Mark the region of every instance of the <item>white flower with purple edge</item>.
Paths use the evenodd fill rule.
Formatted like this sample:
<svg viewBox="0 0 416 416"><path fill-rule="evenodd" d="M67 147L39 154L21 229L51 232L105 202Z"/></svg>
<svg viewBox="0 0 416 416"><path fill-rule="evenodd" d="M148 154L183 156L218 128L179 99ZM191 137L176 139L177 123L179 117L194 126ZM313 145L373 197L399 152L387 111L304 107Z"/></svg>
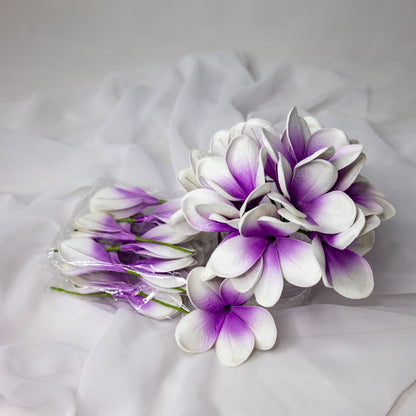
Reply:
<svg viewBox="0 0 416 416"><path fill-rule="evenodd" d="M143 210L145 208L151 206L158 205L159 199L152 196L142 189L138 187L106 187L101 189L96 193L93 196L90 201L90 210L93 212L102 212L111 214L115 219L126 218L136 214Z"/></svg>
<svg viewBox="0 0 416 416"><path fill-rule="evenodd" d="M207 263L204 279L208 279L214 276L219 276L230 280L235 289L243 293L253 289L256 300L262 306L271 307L279 300L283 287L284 280L299 287L311 287L320 280L321 274L319 265L315 258L311 245L295 238L287 238L295 233L299 228L297 224L281 221L278 217L277 209L274 204L266 203L260 205L244 214L240 221L239 234L233 234L226 239L215 249Z"/></svg>
<svg viewBox="0 0 416 416"><path fill-rule="evenodd" d="M176 340L181 349L187 352L196 353L207 351L215 344L215 348L218 359L224 364L230 366L237 366L247 360L254 348L261 350L270 350L276 342L277 333L274 319L268 311L258 306L244 306L245 302L251 297L251 293L242 294L234 289L229 280L214 279L207 282L200 279L205 270L201 267L193 269L188 277L187 286L187 293L195 309L181 319L177 326L175 334Z"/></svg>

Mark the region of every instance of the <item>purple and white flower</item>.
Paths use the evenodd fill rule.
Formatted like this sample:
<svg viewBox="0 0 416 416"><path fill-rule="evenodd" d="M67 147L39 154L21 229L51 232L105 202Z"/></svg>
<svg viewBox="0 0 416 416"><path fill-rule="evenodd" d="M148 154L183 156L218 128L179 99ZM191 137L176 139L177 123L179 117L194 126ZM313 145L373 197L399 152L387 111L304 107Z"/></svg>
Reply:
<svg viewBox="0 0 416 416"><path fill-rule="evenodd" d="M239 233L232 233L215 249L207 263L204 278L209 279L216 275L230 280L233 286L242 293L253 290L257 301L261 306L271 307L279 300L283 287L284 280L299 287L310 287L317 283L321 276L321 271L310 244L295 238L287 238L295 233L299 228L299 224L281 221L278 217L278 211L275 205L268 203L260 205L244 214L240 222Z"/></svg>
<svg viewBox="0 0 416 416"><path fill-rule="evenodd" d="M150 318L160 320L173 317L181 311L183 307L180 295L176 293L167 293L156 289L150 286L144 281L137 278L129 274L110 272L98 272L94 273L72 276L70 281L80 289L82 294L100 292L109 294L114 299L128 302L134 310L143 315Z"/></svg>
<svg viewBox="0 0 416 416"><path fill-rule="evenodd" d="M59 245L58 254L58 266L63 274L71 276L104 271L122 272L127 273L134 274L141 277L154 287L168 289L180 287L186 283L184 269L194 264L194 260L190 257L176 259L142 258L139 260L131 262L121 262L116 251L107 251L106 248L94 240L86 237L79 237L65 240Z"/></svg>
<svg viewBox="0 0 416 416"><path fill-rule="evenodd" d="M140 212L147 207L156 205L160 202L158 199L150 195L145 191L138 187L106 187L99 190L90 200L90 210L93 212L98 212L109 213L116 219L127 218Z"/></svg>
<svg viewBox="0 0 416 416"><path fill-rule="evenodd" d="M245 302L251 297L251 293L242 294L234 289L229 280L214 279L207 282L200 279L204 272L203 268L195 268L188 277L187 286L188 295L195 309L181 319L177 326L175 334L176 340L181 349L187 352L198 353L206 351L215 345L217 357L224 364L230 366L238 366L248 359L254 348L261 350L269 350L274 346L277 335L274 319L268 311L258 306L244 306Z"/></svg>

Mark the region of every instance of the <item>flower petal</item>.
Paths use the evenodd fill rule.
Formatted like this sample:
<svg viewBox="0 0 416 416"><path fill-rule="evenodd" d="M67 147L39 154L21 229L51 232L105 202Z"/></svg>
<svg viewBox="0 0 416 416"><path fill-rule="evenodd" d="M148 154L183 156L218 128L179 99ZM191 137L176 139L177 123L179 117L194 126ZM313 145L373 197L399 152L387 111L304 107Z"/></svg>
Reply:
<svg viewBox="0 0 416 416"><path fill-rule="evenodd" d="M256 306L235 306L231 309L237 316L241 318L251 331L253 333L255 340L255 348L261 350L270 350L274 345L277 338L277 331L275 322L271 314L266 309Z"/></svg>
<svg viewBox="0 0 416 416"><path fill-rule="evenodd" d="M360 235L363 235L373 230L379 226L381 222L380 218L379 217L375 215L372 215L365 218L365 225L362 230L361 229Z"/></svg>
<svg viewBox="0 0 416 416"><path fill-rule="evenodd" d="M209 350L214 344L219 334L224 322L225 316L225 312L221 312L213 313L201 310L194 310L182 318L176 327L175 336L176 341L179 347L186 352L193 353L199 353Z"/></svg>
<svg viewBox="0 0 416 416"><path fill-rule="evenodd" d="M121 229L120 226L111 215L105 213L97 212L89 213L77 219L74 223L74 228L84 231L91 231L89 230L111 233L115 233L120 232Z"/></svg>
<svg viewBox="0 0 416 416"><path fill-rule="evenodd" d="M261 255L268 244L267 239L260 237L251 237L247 238L243 236L239 235L222 242L222 243L215 249L207 263L206 267L208 272L221 277L236 277L243 274L254 265Z"/></svg>
<svg viewBox="0 0 416 416"><path fill-rule="evenodd" d="M338 129L330 128L325 128L319 130L312 134L307 144L305 156L309 156L319 150L323 148L332 146L336 149L350 144L348 139L344 132Z"/></svg>
<svg viewBox="0 0 416 416"><path fill-rule="evenodd" d="M306 124L301 122L301 119L298 115L296 107L293 107L288 117L287 126L287 134L289 141L290 146L297 161L301 160L303 158L305 149L305 139L309 139L310 134ZM307 128L307 132L305 131Z"/></svg>
<svg viewBox="0 0 416 416"><path fill-rule="evenodd" d="M271 307L275 305L280 298L283 288L283 277L282 275L278 257L276 243L273 243L267 248L263 254L263 270L262 275L255 288L254 292L257 303L266 307Z"/></svg>
<svg viewBox="0 0 416 416"><path fill-rule="evenodd" d="M241 217L245 212L248 204L253 201L261 198L265 195L269 193L271 189L271 185L269 183L265 183L261 185L260 185L249 194L242 205L239 212Z"/></svg>
<svg viewBox="0 0 416 416"><path fill-rule="evenodd" d="M244 200L249 192L244 191L232 175L228 167L224 157L216 156L207 156L199 161L197 168L197 177L199 182L205 187L210 188L218 192L226 198L236 200Z"/></svg>
<svg viewBox="0 0 416 416"><path fill-rule="evenodd" d="M356 207L353 201L344 192L338 191L332 191L310 201L300 204L301 210L319 226L319 231L326 234L334 234L344 231L352 225L356 217Z"/></svg>
<svg viewBox="0 0 416 416"><path fill-rule="evenodd" d="M283 277L290 283L296 286L303 287L309 287L314 285L321 279L321 269L314 255L312 247L310 244L298 240L287 238L282 238L277 240L277 250L281 269Z"/></svg>
<svg viewBox="0 0 416 416"><path fill-rule="evenodd" d="M247 136L239 136L232 141L226 153L226 161L229 169L232 175L244 191L248 194L258 186L264 183L264 170L262 162L259 157L260 155L260 150L259 146L255 140ZM263 177L258 177L259 167L263 173Z"/></svg>
<svg viewBox="0 0 416 416"><path fill-rule="evenodd" d="M258 223L263 231L263 235L271 236L276 237L285 237L290 235L296 232L299 228L299 224L287 222L285 222L273 217L263 216L258 219Z"/></svg>
<svg viewBox="0 0 416 416"><path fill-rule="evenodd" d="M210 149L209 153L214 154L212 155L224 156L228 147L230 138L230 133L226 130L222 130L215 133L215 134L212 138L210 144Z"/></svg>
<svg viewBox="0 0 416 416"><path fill-rule="evenodd" d="M293 204L287 200L284 196L278 193L274 192L273 192L268 195L270 199L281 204L286 210L290 211L293 215L298 217L301 218L306 218L306 215L293 206Z"/></svg>
<svg viewBox="0 0 416 416"><path fill-rule="evenodd" d="M105 187L98 191L90 200L90 209L94 212L98 211L103 212L111 212L115 219L124 218L137 213L147 206L158 205L158 199L150 195L142 189L137 187Z"/></svg>
<svg viewBox="0 0 416 416"><path fill-rule="evenodd" d="M300 167L304 165L309 163L314 160L317 159L329 160L334 154L335 153L335 149L331 146L329 147L325 147L321 149L318 150L311 155L303 159L296 164L297 167Z"/></svg>
<svg viewBox="0 0 416 416"><path fill-rule="evenodd" d="M279 158L277 168L277 173L278 183L282 193L286 198L290 198L289 189L293 174L292 169L289 163L285 157L279 152Z"/></svg>
<svg viewBox="0 0 416 416"><path fill-rule="evenodd" d="M369 252L373 247L375 242L375 233L372 229L370 231L362 235L352 242L347 248L349 250L361 256L363 256Z"/></svg>
<svg viewBox="0 0 416 416"><path fill-rule="evenodd" d="M343 146L336 151L334 155L330 160L330 161L336 168L338 170L342 169L348 166L352 163L357 160L363 149L363 146L358 144L353 144L351 145Z"/></svg>
<svg viewBox="0 0 416 416"><path fill-rule="evenodd" d="M264 217L272 218L273 217L277 217L277 209L275 205L270 203L264 203L252 209L244 214L241 218L239 228L240 234L246 237L259 236L266 235L258 222L259 218Z"/></svg>
<svg viewBox="0 0 416 416"><path fill-rule="evenodd" d="M191 302L196 308L211 312L217 312L223 309L225 305L220 294L220 288L221 280L217 279L213 279L208 281L203 281L201 277L206 268L203 267L196 267L188 274L187 283L187 293Z"/></svg>
<svg viewBox="0 0 416 416"><path fill-rule="evenodd" d="M212 232L230 231L230 227L226 224L217 222L209 219L210 212L207 213L203 208L205 204L213 208L213 203L219 205L214 205L222 212L226 212L232 218L231 214L234 213L236 219L239 217L239 211L226 199L213 190L205 189L197 189L186 194L182 202L182 212L189 224L194 228L201 231Z"/></svg>
<svg viewBox="0 0 416 416"><path fill-rule="evenodd" d="M233 286L238 292L242 293L246 293L252 290L262 274L263 268L263 260L261 256L258 261L245 273L237 277L231 278L230 280Z"/></svg>
<svg viewBox="0 0 416 416"><path fill-rule="evenodd" d="M180 296L175 294L166 294L150 292L146 298L139 295L130 295L126 297L131 306L139 313L145 316L153 319L162 320L176 316L180 312L172 308L151 300L154 299L179 308L182 304Z"/></svg>
<svg viewBox="0 0 416 416"><path fill-rule="evenodd" d="M322 235L323 240L327 242L330 245L341 250L345 249L349 245L359 236L362 230L365 225L366 221L364 214L361 209L357 209L357 215L355 220L353 224L348 228L344 231L336 234Z"/></svg>
<svg viewBox="0 0 416 416"><path fill-rule="evenodd" d="M338 178L336 183L333 188L335 190L345 191L353 184L365 163L366 157L364 153L361 153L357 159L352 163L346 167L338 171Z"/></svg>
<svg viewBox="0 0 416 416"><path fill-rule="evenodd" d="M104 247L90 238L84 238L73 238L65 240L59 245L59 253L63 261L70 264L82 265L86 266L99 263L112 263L111 257Z"/></svg>
<svg viewBox="0 0 416 416"><path fill-rule="evenodd" d="M185 191L189 192L195 189L201 188L200 187L200 185L198 181L192 168L181 169L177 174L177 178L179 182L185 190Z"/></svg>
<svg viewBox="0 0 416 416"><path fill-rule="evenodd" d="M382 197L375 196L374 198L377 203L383 208L383 212L379 215L380 219L383 221L387 220L393 217L396 213L396 211L393 205L384 198Z"/></svg>
<svg viewBox="0 0 416 416"><path fill-rule="evenodd" d="M223 300L226 305L241 305L245 303L252 296L252 292L248 291L249 292L242 293L236 290L233 285L232 282L233 279L225 279L221 284L220 289L220 293Z"/></svg>
<svg viewBox="0 0 416 416"><path fill-rule="evenodd" d="M366 260L357 254L349 250L339 250L324 244L324 249L326 258L327 266L328 279L335 291L345 297L352 299L359 299L367 297L371 294L374 286L373 275L371 268Z"/></svg>
<svg viewBox="0 0 416 416"><path fill-rule="evenodd" d="M313 239L311 244L315 257L317 260L320 267L322 276L322 280L325 286L327 287L331 287L326 274L326 266L325 253L323 247L323 245L319 236L315 236Z"/></svg>
<svg viewBox="0 0 416 416"><path fill-rule="evenodd" d="M290 189L291 200L298 202L296 203L310 201L324 194L330 190L337 180L337 171L331 163L325 160L318 159L299 167L295 167L291 184Z"/></svg>
<svg viewBox="0 0 416 416"><path fill-rule="evenodd" d="M247 360L254 348L255 342L254 335L244 322L234 313L231 310L226 316L220 332L215 346L218 359L225 365L230 366L236 366L241 364Z"/></svg>
<svg viewBox="0 0 416 416"><path fill-rule="evenodd" d="M155 218L164 222L167 222L172 216L174 214L181 209L181 205L182 199L180 196L180 198L176 198L168 200L160 205L156 206L152 214L152 217L156 217Z"/></svg>
<svg viewBox="0 0 416 416"><path fill-rule="evenodd" d="M140 238L153 240L171 244L178 244L190 239L190 237L177 232L168 224L161 224L155 226L145 233L140 236Z"/></svg>
<svg viewBox="0 0 416 416"><path fill-rule="evenodd" d="M190 225L187 221L182 210L180 210L173 214L172 216L169 220L168 223L171 228L179 235L194 236L194 235L199 233L199 230L197 230Z"/></svg>

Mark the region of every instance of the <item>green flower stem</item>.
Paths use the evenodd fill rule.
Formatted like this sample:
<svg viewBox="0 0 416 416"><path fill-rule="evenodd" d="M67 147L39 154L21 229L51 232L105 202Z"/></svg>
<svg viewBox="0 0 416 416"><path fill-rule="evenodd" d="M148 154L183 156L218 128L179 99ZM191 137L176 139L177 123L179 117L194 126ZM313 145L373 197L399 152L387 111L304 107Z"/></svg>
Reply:
<svg viewBox="0 0 416 416"><path fill-rule="evenodd" d="M104 292L84 293L78 293L80 292L66 290L62 288L56 287L51 286L50 289L61 292L73 295L84 296L106 297L113 297L110 293Z"/></svg>
<svg viewBox="0 0 416 416"><path fill-rule="evenodd" d="M139 296L140 296L144 298L148 298L152 301L161 305L167 307L174 309L186 314L190 312L189 310L179 307L169 304L154 298L149 298L149 295L140 291L139 291L134 295Z"/></svg>
<svg viewBox="0 0 416 416"><path fill-rule="evenodd" d="M109 293L105 292L83 293L78 293L80 292L66 290L62 288L56 287L51 286L50 289L68 294L80 296L108 297L113 298L113 296ZM139 291L134 295L150 299L150 300L163 306L168 307L174 309L183 313L189 313L189 310L176 306L167 303L154 298L150 297L146 294L140 291Z"/></svg>
<svg viewBox="0 0 416 416"><path fill-rule="evenodd" d="M187 253L191 254L195 251L189 250L172 244L150 239L142 238L136 236L134 241L139 242L151 243L166 246ZM106 248L106 251L120 251L121 247L122 246L116 246L112 247Z"/></svg>
<svg viewBox="0 0 416 416"><path fill-rule="evenodd" d="M125 218L123 219L117 219L116 222L119 223L134 223L136 222L136 218Z"/></svg>

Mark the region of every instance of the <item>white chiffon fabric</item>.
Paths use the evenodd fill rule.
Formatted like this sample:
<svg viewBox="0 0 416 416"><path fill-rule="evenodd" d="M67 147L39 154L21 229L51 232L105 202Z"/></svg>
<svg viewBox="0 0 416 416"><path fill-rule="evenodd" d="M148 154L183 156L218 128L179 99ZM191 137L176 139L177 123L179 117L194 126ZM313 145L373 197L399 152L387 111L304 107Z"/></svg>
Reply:
<svg viewBox="0 0 416 416"><path fill-rule="evenodd" d="M26 102L0 104L0 210L1 214L0 347L0 413L18 415L182 415L245 415L258 414L355 416L387 414L398 396L416 379L416 222L415 164L414 137L394 136L395 125L371 126L366 117L369 96L365 86L323 69L299 64L270 64L254 62L233 51L192 55L169 67L145 67L136 71L110 75L99 87L32 97ZM188 151L195 146L207 150L211 135L247 118L260 117L282 125L291 106L296 105L302 115L312 114L328 127L338 127L363 144L368 158L364 173L396 206L397 216L376 230L376 245L368 257L375 275L375 293L366 301L347 301L319 284L313 291L312 304L277 312L278 344L269 352L256 351L245 364L236 368L223 367L213 351L189 356L176 346L174 335L177 319L161 322L149 320L126 308L117 309L47 290L56 277L46 255L58 231L69 222L77 205L100 177L112 183L141 186L170 197L182 194L174 173L188 165Z"/></svg>

